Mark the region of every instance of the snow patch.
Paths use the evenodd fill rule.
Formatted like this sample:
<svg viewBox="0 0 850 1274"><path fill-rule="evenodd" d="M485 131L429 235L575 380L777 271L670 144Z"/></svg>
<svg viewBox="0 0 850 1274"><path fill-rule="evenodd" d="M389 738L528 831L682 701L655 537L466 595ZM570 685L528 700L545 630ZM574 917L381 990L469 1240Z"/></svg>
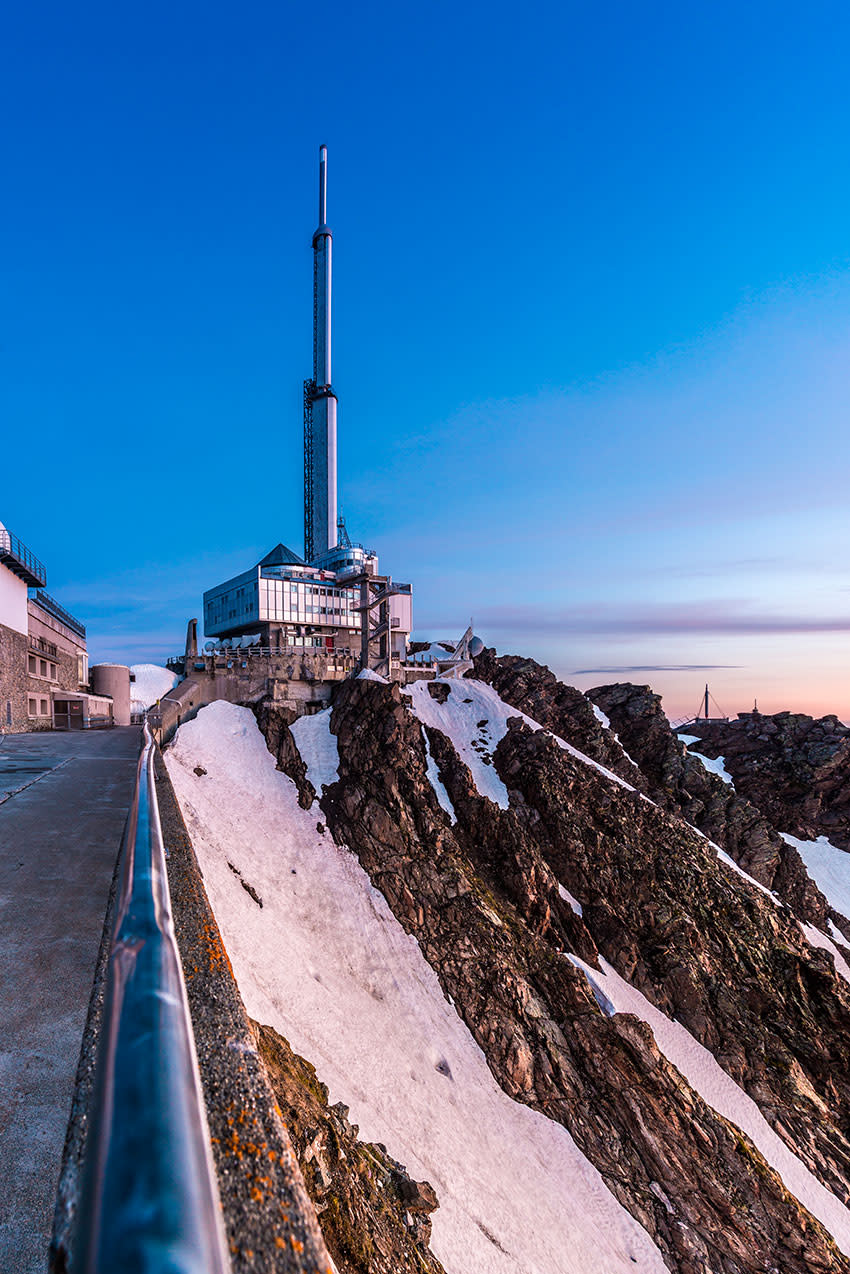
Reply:
<svg viewBox="0 0 850 1274"><path fill-rule="evenodd" d="M834 941L845 946L849 945L846 937L834 923L830 917L828 920L828 926L830 935Z"/></svg>
<svg viewBox="0 0 850 1274"><path fill-rule="evenodd" d="M700 743L701 739L697 736L695 736L685 733L678 733L677 738L686 745L690 745L694 743Z"/></svg>
<svg viewBox="0 0 850 1274"><path fill-rule="evenodd" d="M165 668L150 664L138 664L130 666L130 673L136 678L130 685L130 696L132 701L137 701L147 708L152 706L179 683L179 677Z"/></svg>
<svg viewBox="0 0 850 1274"><path fill-rule="evenodd" d="M384 684L388 684L387 679L370 669L362 669L357 676L357 680L365 680L378 682Z"/></svg>
<svg viewBox="0 0 850 1274"><path fill-rule="evenodd" d="M610 730L611 726L610 720L601 708L594 702L590 701L594 715L603 728Z"/></svg>
<svg viewBox="0 0 850 1274"><path fill-rule="evenodd" d="M449 1274L536 1274L557 1270L561 1274L666 1274L666 1267L648 1235L617 1201L563 1127L510 1098L497 1085L477 1044L447 999L414 938L406 934L353 855L317 833L315 814L299 808L295 786L276 766L250 710L221 702L202 709L195 720L181 726L165 759L204 875L205 885L249 1015L281 1032L329 1086L331 1102L344 1101L365 1140L383 1142L415 1179L431 1181L441 1202L433 1218L432 1249ZM259 911L227 865L229 859L264 897ZM464 684L451 693L468 693Z"/></svg>
<svg viewBox="0 0 850 1274"><path fill-rule="evenodd" d="M430 745L424 725L421 728L426 755L426 762L427 774L438 800L439 804L448 815L452 824L456 824L457 818L452 801L442 781L437 764L432 755Z"/></svg>
<svg viewBox="0 0 850 1274"><path fill-rule="evenodd" d="M413 683L405 687L404 693L414 714L424 724L440 730L449 737L460 757L469 768L478 791L505 810L510 806L507 791L491 760L496 747L507 732L508 719L519 718L534 731L544 729L538 722L504 702L491 685L477 680L465 678L459 681L441 680ZM552 735L559 747L581 762L593 768L621 787L634 791L630 784L559 737ZM446 702L442 705L429 694L428 685L443 684L451 687Z"/></svg>
<svg viewBox="0 0 850 1274"><path fill-rule="evenodd" d="M324 786L329 786L339 780L339 755L337 738L330 730L331 707L313 715L300 717L289 727L298 751L307 768L307 777L317 793L317 798L321 797Z"/></svg>
<svg viewBox="0 0 850 1274"><path fill-rule="evenodd" d="M568 890L559 881L558 886L558 892L561 899L567 902L575 913L580 917L583 916L583 911L582 906Z"/></svg>
<svg viewBox="0 0 850 1274"><path fill-rule="evenodd" d="M850 918L850 855L831 844L824 835L814 840L803 840L782 832L783 839L798 850L810 876L835 910Z"/></svg>
<svg viewBox="0 0 850 1274"><path fill-rule="evenodd" d="M703 765L705 769L714 774L734 790L734 784L732 776L726 771L723 756L713 759L694 751L688 748L688 755L698 759Z"/></svg>
<svg viewBox="0 0 850 1274"><path fill-rule="evenodd" d="M659 1048L693 1088L715 1111L743 1131L782 1179L786 1187L829 1231L844 1254L850 1256L850 1212L804 1165L767 1123L757 1106L719 1065L713 1056L680 1024L671 1020L621 977L604 959L600 957L601 973L574 955L568 955L569 960L584 972L598 1001L601 996L611 1004L615 1013L632 1013L649 1025Z"/></svg>

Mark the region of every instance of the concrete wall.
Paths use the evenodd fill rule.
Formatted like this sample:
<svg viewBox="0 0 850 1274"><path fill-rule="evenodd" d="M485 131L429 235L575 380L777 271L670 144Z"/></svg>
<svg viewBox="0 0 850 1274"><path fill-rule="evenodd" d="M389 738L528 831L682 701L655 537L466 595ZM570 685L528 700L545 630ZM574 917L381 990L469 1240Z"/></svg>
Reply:
<svg viewBox="0 0 850 1274"><path fill-rule="evenodd" d="M223 700L237 704L250 705L270 694L276 701L289 707L299 715L307 715L329 704L334 682L314 675L312 680L300 675L291 678L286 675L290 668L298 675L311 670L311 664L319 671L322 663L321 657L310 656L297 667L274 659L252 659L247 669L219 667L211 660L204 661L205 668L191 671L189 676L161 699L158 732L163 742L167 742L182 722L192 719L202 707L217 700Z"/></svg>
<svg viewBox="0 0 850 1274"><path fill-rule="evenodd" d="M26 634L28 630L27 599L28 595L26 584L4 565L0 564L0 624L17 632Z"/></svg>

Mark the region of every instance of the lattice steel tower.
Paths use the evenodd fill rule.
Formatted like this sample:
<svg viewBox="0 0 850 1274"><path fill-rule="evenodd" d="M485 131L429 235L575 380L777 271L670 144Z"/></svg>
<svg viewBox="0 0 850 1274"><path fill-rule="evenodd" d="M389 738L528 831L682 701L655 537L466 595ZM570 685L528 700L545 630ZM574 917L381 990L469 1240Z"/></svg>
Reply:
<svg viewBox="0 0 850 1274"><path fill-rule="evenodd" d="M321 145L319 156L319 223L312 240L314 259L313 288L313 378L304 382L304 518L305 560L312 563L337 545L337 400L331 385L331 303L332 233L326 222L327 204L327 146Z"/></svg>

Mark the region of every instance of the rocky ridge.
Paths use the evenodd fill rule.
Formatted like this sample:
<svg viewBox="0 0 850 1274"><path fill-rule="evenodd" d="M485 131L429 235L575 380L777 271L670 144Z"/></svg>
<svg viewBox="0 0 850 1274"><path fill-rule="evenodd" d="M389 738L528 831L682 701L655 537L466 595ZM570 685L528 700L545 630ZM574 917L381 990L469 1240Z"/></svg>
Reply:
<svg viewBox="0 0 850 1274"><path fill-rule="evenodd" d="M562 953L572 951L597 968L600 954L660 1009L682 1022L754 1098L776 1130L842 1199L848 1198L848 988L836 978L830 957L809 947L791 915L721 866L712 847L680 820L679 810L661 808L564 752L550 734L516 723L499 744L492 761L511 793L508 811L480 796L448 737L430 728L426 736L458 818L452 827L428 778L423 733L396 686L353 680L340 685L330 725L340 749L340 780L325 792L321 803L337 843L350 846L405 928L414 935L508 1094L564 1124L620 1201L647 1228L673 1271L848 1270L850 1265L742 1134L710 1109L661 1054L648 1027L626 1013L605 1017L584 976ZM584 700L582 708L551 679L521 705L567 727L575 709L586 742L609 767L625 765ZM260 709L271 748L308 803L313 797L285 721ZM559 884L582 902L581 916L562 897ZM489 671L506 685L511 671L500 663ZM435 688L435 692L462 693L462 683ZM644 769L643 787L658 785Z"/></svg>
<svg viewBox="0 0 850 1274"><path fill-rule="evenodd" d="M737 788L776 827L807 840L823 835L841 850L850 851L850 730L832 714L818 719L785 711L769 716L754 711L727 722L701 723L690 732L699 736L701 748L709 757L724 756Z"/></svg>
<svg viewBox="0 0 850 1274"><path fill-rule="evenodd" d="M850 934L849 922L832 908L807 873L798 851L786 843L771 816L777 809L778 801L755 803L746 792L753 790L744 778L745 765L737 758L728 770L735 781L734 788L709 771L673 732L662 709L660 697L647 686L620 684L591 689L587 695L604 711L635 756L649 780L651 796L667 809L674 810L728 852L748 873L771 890L803 920L823 930L831 918L843 932ZM724 755L718 741L713 744L693 744L693 749L713 758ZM778 825L783 831L792 815L793 798L788 799ZM766 785L763 778L758 785L763 791Z"/></svg>

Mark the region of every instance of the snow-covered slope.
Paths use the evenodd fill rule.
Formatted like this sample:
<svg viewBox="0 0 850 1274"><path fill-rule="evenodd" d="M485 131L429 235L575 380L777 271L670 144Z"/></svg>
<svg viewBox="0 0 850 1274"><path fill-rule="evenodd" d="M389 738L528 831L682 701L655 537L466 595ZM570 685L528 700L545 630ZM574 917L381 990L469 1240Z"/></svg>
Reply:
<svg viewBox="0 0 850 1274"><path fill-rule="evenodd" d="M275 1027L316 1067L333 1100L346 1102L365 1139L383 1142L414 1176L432 1181L441 1202L433 1220L432 1249L450 1274L662 1274L666 1266L646 1233L620 1205L562 1127L507 1097L496 1083L470 1033L442 994L436 976L353 855L317 831L316 813L299 808L294 784L277 769L250 710L216 702L180 728L166 759L246 1006L252 1016ZM307 718L297 734L312 773L321 753L329 760L320 718ZM472 737L486 714L491 725L488 746L495 746L501 724L494 702L485 714L481 690L470 686ZM468 752L484 785L496 777L470 746ZM260 910L227 864L231 862L264 901Z"/></svg>
<svg viewBox="0 0 850 1274"><path fill-rule="evenodd" d="M150 707L177 684L179 679L175 674L162 667L150 664L138 664L130 666L130 671L135 678L130 687L131 699L142 704L146 708Z"/></svg>

